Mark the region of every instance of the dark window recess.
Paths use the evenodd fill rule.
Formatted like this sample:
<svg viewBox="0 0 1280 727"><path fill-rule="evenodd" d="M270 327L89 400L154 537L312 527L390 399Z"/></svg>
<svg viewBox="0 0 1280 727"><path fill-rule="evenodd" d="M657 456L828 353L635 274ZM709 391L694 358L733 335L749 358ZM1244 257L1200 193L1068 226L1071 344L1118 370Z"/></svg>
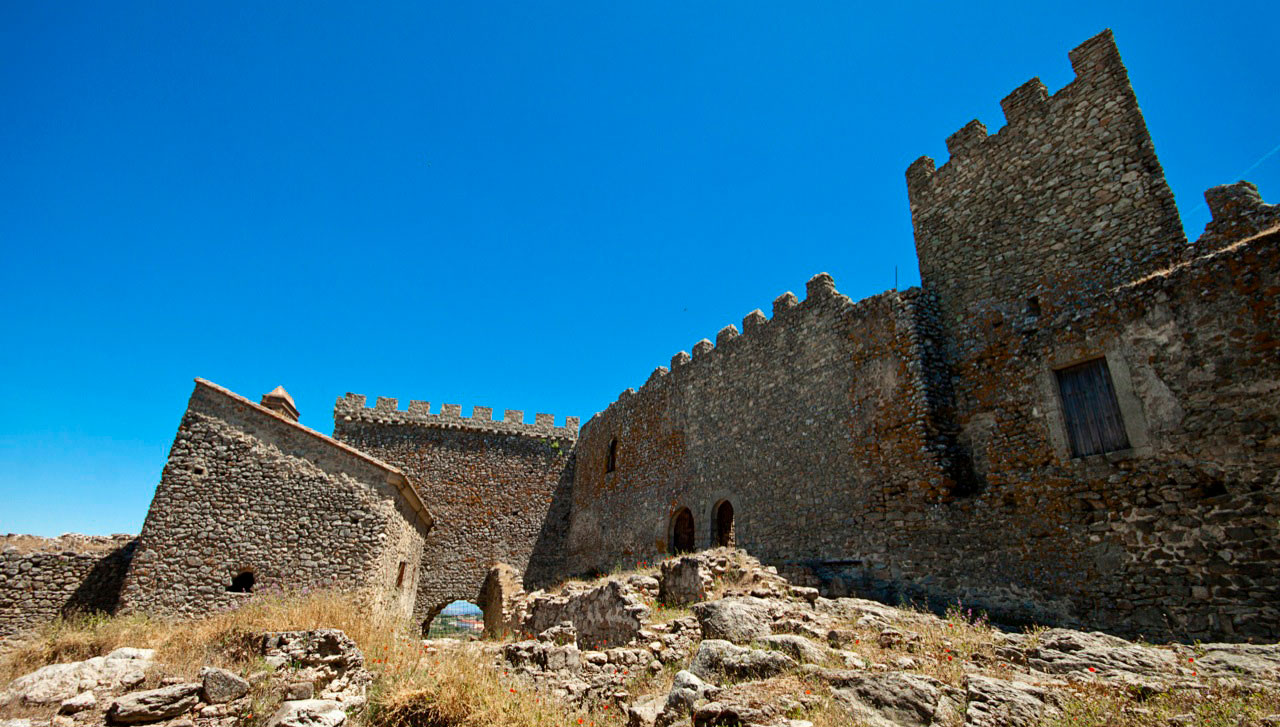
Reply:
<svg viewBox="0 0 1280 727"><path fill-rule="evenodd" d="M673 553L678 554L694 551L695 531L694 517L688 508L683 508L674 516L672 533L673 539Z"/></svg>
<svg viewBox="0 0 1280 727"><path fill-rule="evenodd" d="M1056 372L1069 441L1073 458L1126 449L1130 446L1124 426L1106 359L1098 359L1060 370Z"/></svg>
<svg viewBox="0 0 1280 727"><path fill-rule="evenodd" d="M244 571L235 576L232 580L227 590L234 593L248 593L252 592L255 580L253 573L248 571Z"/></svg>
<svg viewBox="0 0 1280 727"><path fill-rule="evenodd" d="M715 510L715 520L714 524L715 534L715 546L734 546L734 509L729 501L723 501Z"/></svg>
<svg viewBox="0 0 1280 727"><path fill-rule="evenodd" d="M608 450L606 466L606 473L615 471L616 467L617 445L618 443L616 438L610 441Z"/></svg>
<svg viewBox="0 0 1280 727"><path fill-rule="evenodd" d="M398 589L402 587L406 569L406 562L401 561L399 564L395 587Z"/></svg>

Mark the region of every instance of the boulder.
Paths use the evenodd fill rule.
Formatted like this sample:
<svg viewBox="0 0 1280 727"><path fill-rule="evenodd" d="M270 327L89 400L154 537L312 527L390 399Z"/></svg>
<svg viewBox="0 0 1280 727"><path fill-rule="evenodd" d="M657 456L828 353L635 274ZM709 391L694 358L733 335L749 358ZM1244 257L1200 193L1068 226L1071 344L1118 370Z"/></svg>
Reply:
<svg viewBox="0 0 1280 727"><path fill-rule="evenodd" d="M766 636L761 641L764 645L787 654L800 663L820 663L826 660L827 653L823 648L812 641L799 635L787 634Z"/></svg>
<svg viewBox="0 0 1280 727"><path fill-rule="evenodd" d="M703 679L713 679L726 676L731 679L764 679L798 667L796 661L782 653L741 647L724 640L709 639L702 641L689 668L690 672Z"/></svg>
<svg viewBox="0 0 1280 727"><path fill-rule="evenodd" d="M58 713L65 715L74 714L92 708L98 703L95 694L91 691L86 691L76 696L63 701L59 707Z"/></svg>
<svg viewBox="0 0 1280 727"><path fill-rule="evenodd" d="M965 716L965 727L1035 727L1048 717L1057 716L1059 712L1047 691L1033 685L1014 681L1009 681L976 675L969 675L966 687L968 706Z"/></svg>
<svg viewBox="0 0 1280 727"><path fill-rule="evenodd" d="M672 687L666 698L656 723L660 727L664 727L691 713L697 702L713 697L720 692L719 688L704 681L690 671L682 670L675 675Z"/></svg>
<svg viewBox="0 0 1280 727"><path fill-rule="evenodd" d="M627 727L654 727L665 700L661 697L654 697L649 699L637 702L626 707Z"/></svg>
<svg viewBox="0 0 1280 727"><path fill-rule="evenodd" d="M1171 673L1178 663L1174 652L1136 645L1120 638L1100 633L1089 633L1065 629L1050 629L1041 634L1038 644L1028 650L1026 664L1033 669L1052 674L1079 673L1083 675L1113 676L1128 672L1151 676Z"/></svg>
<svg viewBox="0 0 1280 727"><path fill-rule="evenodd" d="M220 704L240 698L248 692L250 686L248 681L227 670L219 668L205 666L200 672L203 699L212 704Z"/></svg>
<svg viewBox="0 0 1280 727"><path fill-rule="evenodd" d="M107 710L107 721L116 724L134 724L154 722L175 717L190 710L199 703L198 695L201 689L200 683L185 683L144 691L130 693L115 699Z"/></svg>
<svg viewBox="0 0 1280 727"><path fill-rule="evenodd" d="M695 604L692 609L699 622L704 639L716 639L742 643L762 639L772 634L771 619L768 603L762 599L751 597L739 597Z"/></svg>
<svg viewBox="0 0 1280 727"><path fill-rule="evenodd" d="M16 679L0 693L0 704L21 700L29 704L49 704L62 702L83 692L97 689L112 690L126 689L140 684L145 678L145 670L153 665L154 650L126 648L114 650L105 656L94 657L84 661L49 665Z"/></svg>
<svg viewBox="0 0 1280 727"><path fill-rule="evenodd" d="M1222 643L1199 644L1199 651L1184 650L1190 653L1200 653L1199 657L1189 655L1182 661L1186 666L1202 675L1240 677L1273 681L1280 680L1280 644L1263 645Z"/></svg>
<svg viewBox="0 0 1280 727"><path fill-rule="evenodd" d="M859 674L843 681L844 686L831 690L838 704L868 727L958 727L962 722L961 713L964 695L957 690L927 676L897 672L889 672L881 674Z"/></svg>
<svg viewBox="0 0 1280 727"><path fill-rule="evenodd" d="M347 717L341 703L331 700L310 699L306 700L284 701L267 722L267 727L339 727L345 723Z"/></svg>

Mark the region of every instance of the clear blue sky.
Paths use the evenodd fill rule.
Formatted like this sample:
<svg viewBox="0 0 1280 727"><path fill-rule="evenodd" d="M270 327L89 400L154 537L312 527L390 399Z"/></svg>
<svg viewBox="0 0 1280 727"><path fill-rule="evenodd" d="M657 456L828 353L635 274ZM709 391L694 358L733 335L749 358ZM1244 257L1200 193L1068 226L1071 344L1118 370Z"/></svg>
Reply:
<svg viewBox="0 0 1280 727"><path fill-rule="evenodd" d="M138 532L193 382L203 376L254 399L281 383L295 396L305 424L329 433L334 399L346 392L525 410L589 417L679 351L826 270L855 299L899 285L918 284L903 171L921 153L945 161L945 137L976 116L993 131L1003 124L998 100L1032 75L1056 90L1072 78L1066 51L1106 27L1113 27L1189 233L1195 237L1206 221L1202 190L1247 175L1271 202L1280 197L1280 128L1278 4L1065 3L932 3L900 8L884 3L445 3L381 4L185 2L8 2L0 6L0 402L0 532Z"/></svg>

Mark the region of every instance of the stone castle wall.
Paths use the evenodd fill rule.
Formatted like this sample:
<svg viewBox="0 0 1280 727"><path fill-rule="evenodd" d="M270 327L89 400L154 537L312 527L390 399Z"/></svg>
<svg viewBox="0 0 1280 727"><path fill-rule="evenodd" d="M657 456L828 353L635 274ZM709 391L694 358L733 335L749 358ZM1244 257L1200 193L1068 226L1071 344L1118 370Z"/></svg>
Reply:
<svg viewBox="0 0 1280 727"><path fill-rule="evenodd" d="M1034 78L1002 101L1008 125L992 136L976 121L947 139L951 159L939 169L925 156L906 171L923 287L850 301L824 273L809 281L803 302L789 292L775 300L771 318L757 310L672 360L583 426L508 410L499 422L485 406L462 418L460 407L377 400L347 394L335 405L335 441L204 381L197 384L125 580L124 604L162 613L197 613L242 601L225 589L235 573L250 569L264 585L368 587L423 626L451 600L500 601L483 583L493 568L529 588L574 575L651 561L676 549L678 512L692 513L694 548L715 545L721 504L732 506L735 544L830 594L971 605L1002 619L1094 628L1161 639L1271 639L1280 628L1280 216L1247 181L1206 192L1213 219L1197 242L1188 244L1132 89L1109 31L1070 52L1077 79L1052 95ZM108 605L111 578L131 551L125 546L110 557L4 551L0 573L19 579L0 587L0 630L86 599ZM1080 457L1069 446L1059 371L1089 361L1105 361L1127 447Z"/></svg>
<svg viewBox="0 0 1280 727"><path fill-rule="evenodd" d="M198 614L238 605L252 594L228 591L237 574L253 573L253 592L332 587L376 593L378 601L407 617L412 609L424 534L431 525L418 500L406 501L404 476L391 467L306 428L284 416L199 379L176 436L126 580L122 606L162 614ZM400 563L405 563L405 573L397 588Z"/></svg>
<svg viewBox="0 0 1280 727"><path fill-rule="evenodd" d="M0 639L26 632L56 618L80 612L113 612L117 605L123 579L136 545L136 537L131 535L98 536L66 535L56 538L8 535L0 539Z"/></svg>
<svg viewBox="0 0 1280 727"><path fill-rule="evenodd" d="M421 559L421 578L413 618L424 626L445 606L456 599L481 603L480 590L491 567L499 562L513 567L529 587L546 582L563 573L562 550L578 425L577 417L568 417L564 427L556 426L553 415L537 414L533 424L524 424L522 411L506 410L502 421L493 421L491 408L475 407L472 417L461 417L458 405L444 405L439 414L431 414L429 403L413 401L401 412L395 399L379 398L374 408L365 407L365 397L350 394L338 400L334 412L336 438L392 464L407 474L438 520L437 525L426 542Z"/></svg>
<svg viewBox="0 0 1280 727"><path fill-rule="evenodd" d="M950 161L935 170L934 160L922 156L907 170L907 184L923 286L940 297L944 325L955 338L965 334L953 329L994 309L1008 313L1022 310L1032 295L1046 302L1058 296L1078 297L1099 294L1184 258L1186 246L1179 215L1111 33L1106 31L1080 45L1068 54L1077 78L1050 97L1038 78L1021 85L1001 102L1008 123L992 136L976 119L947 139Z"/></svg>
<svg viewBox="0 0 1280 727"><path fill-rule="evenodd" d="M1114 290L1091 307L1043 308L1039 316L992 317L968 339L954 373L963 390L962 432L979 485L977 492L935 503L905 501L900 520L882 533L896 576L888 581L863 569L850 569L850 587L873 595L967 602L1012 619L1085 626L1152 638L1270 638L1280 626L1280 520L1280 331L1280 235L1273 234ZM1102 455L1073 457L1066 441L1054 370L1092 357L1107 359L1132 447Z"/></svg>
<svg viewBox="0 0 1280 727"><path fill-rule="evenodd" d="M629 391L585 426L578 446L569 547L572 569L581 572L635 564L673 551L672 517L683 507L694 513L696 547L712 546L716 506L727 500L733 506L736 543L769 562L845 560L853 554L883 553L882 522L896 518L897 500L919 500L942 490L946 452L938 440L925 385L926 374L917 318L924 302L918 292L888 293L855 303L837 292L829 275L812 278L803 303L788 293L775 300L772 320L756 310L744 319L742 335L732 325L721 331L714 346L707 339L695 345L692 359L682 351L673 358L671 371L659 367L639 391ZM616 450L616 469L607 472L610 446Z"/></svg>
<svg viewBox="0 0 1280 727"><path fill-rule="evenodd" d="M784 297L771 322L754 312L740 337L732 327L654 375L639 392L628 391L585 427L579 445L570 532L572 566L597 570L671 551L674 513L687 506L695 513L698 547L709 545L715 504L727 498L735 508L738 542L761 559L824 584L829 592L943 603L961 600L1004 619L1089 627L1154 638L1258 638L1280 629L1277 534L1280 412L1278 232L1241 240L1280 221L1247 182L1206 192L1215 219L1197 244L1188 245L1123 67L1108 32L1071 52L1078 79L1051 98L1035 80L1004 100L1009 125L993 137L974 124L948 140L953 159L938 170L926 157L907 172L925 291L888 292L856 303L825 293L821 275L798 308ZM1129 447L1102 455L1075 457L1068 444L1056 371L1099 358L1109 366ZM616 469L608 472L609 449L616 448Z"/></svg>

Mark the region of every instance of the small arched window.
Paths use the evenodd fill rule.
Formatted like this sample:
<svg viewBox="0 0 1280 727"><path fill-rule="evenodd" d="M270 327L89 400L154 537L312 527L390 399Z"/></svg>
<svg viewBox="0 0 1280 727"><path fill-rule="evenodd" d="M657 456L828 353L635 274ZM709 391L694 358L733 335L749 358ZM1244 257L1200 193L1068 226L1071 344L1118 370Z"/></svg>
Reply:
<svg viewBox="0 0 1280 727"><path fill-rule="evenodd" d="M734 528L734 510L732 504L726 500L720 503L714 510L713 521L715 544L719 546L731 546L735 545Z"/></svg>
<svg viewBox="0 0 1280 727"><path fill-rule="evenodd" d="M608 449L606 465L606 474L615 471L616 467L617 448L618 440L615 438L610 441Z"/></svg>
<svg viewBox="0 0 1280 727"><path fill-rule="evenodd" d="M251 593L255 582L254 574L250 571L242 571L233 578L227 589L228 592L239 593Z"/></svg>
<svg viewBox="0 0 1280 727"><path fill-rule="evenodd" d="M693 516L690 510L686 507L681 509L673 516L672 529L672 549L674 554L688 553L694 551L695 535L695 525Z"/></svg>

